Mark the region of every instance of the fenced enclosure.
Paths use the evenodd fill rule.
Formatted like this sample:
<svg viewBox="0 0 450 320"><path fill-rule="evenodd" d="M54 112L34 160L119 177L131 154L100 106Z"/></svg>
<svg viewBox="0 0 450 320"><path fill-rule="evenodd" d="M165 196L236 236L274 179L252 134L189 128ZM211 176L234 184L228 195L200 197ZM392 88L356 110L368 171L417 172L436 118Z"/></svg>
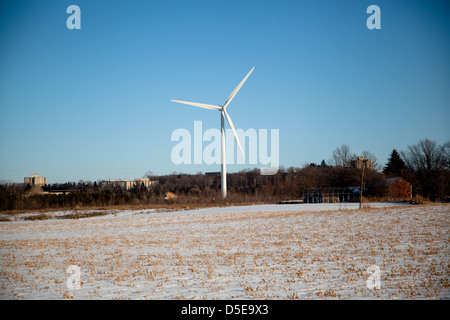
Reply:
<svg viewBox="0 0 450 320"><path fill-rule="evenodd" d="M359 198L359 192L360 192L358 188L334 188L329 187L325 188L308 188L304 189L303 196L303 203L335 203L355 201L358 196Z"/></svg>

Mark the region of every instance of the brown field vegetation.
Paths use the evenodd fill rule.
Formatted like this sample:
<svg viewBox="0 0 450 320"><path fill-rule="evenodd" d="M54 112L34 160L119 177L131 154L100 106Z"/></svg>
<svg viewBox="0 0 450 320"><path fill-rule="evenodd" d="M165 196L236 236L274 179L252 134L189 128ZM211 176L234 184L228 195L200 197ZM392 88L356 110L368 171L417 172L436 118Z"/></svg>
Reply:
<svg viewBox="0 0 450 320"><path fill-rule="evenodd" d="M450 266L448 261L449 243L448 232L450 225L448 205L423 205L353 210L294 212L209 213L205 210L197 214L146 215L118 217L100 217L78 220L52 220L28 222L4 222L0 224L0 250L1 254L0 295L1 299L62 299L66 298L85 299L396 299L450 299L449 282ZM371 290L366 287L367 268L375 263L381 269L381 290ZM67 290L67 267L74 264L81 268L81 290Z"/></svg>

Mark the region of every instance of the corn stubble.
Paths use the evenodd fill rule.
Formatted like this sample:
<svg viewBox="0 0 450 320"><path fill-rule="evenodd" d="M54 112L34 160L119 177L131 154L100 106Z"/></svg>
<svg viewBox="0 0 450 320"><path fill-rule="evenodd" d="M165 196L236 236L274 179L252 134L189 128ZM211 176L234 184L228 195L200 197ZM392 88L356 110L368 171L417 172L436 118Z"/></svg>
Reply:
<svg viewBox="0 0 450 320"><path fill-rule="evenodd" d="M358 210L343 210L323 212L272 212L211 214L205 210L203 214L94 218L75 220L56 220L1 223L0 298L6 299L283 299L450 299L449 278L449 205L427 205ZM81 267L81 289L68 291L66 270L71 264ZM369 276L367 268L374 264L378 265L381 271L381 289L367 289L366 282Z"/></svg>

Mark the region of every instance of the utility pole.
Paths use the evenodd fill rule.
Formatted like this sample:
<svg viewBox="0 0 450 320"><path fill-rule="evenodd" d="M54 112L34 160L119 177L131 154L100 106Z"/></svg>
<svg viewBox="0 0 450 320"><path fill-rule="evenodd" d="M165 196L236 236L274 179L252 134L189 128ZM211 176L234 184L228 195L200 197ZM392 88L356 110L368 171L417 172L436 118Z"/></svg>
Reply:
<svg viewBox="0 0 450 320"><path fill-rule="evenodd" d="M361 183L360 196L360 200L359 209L363 208L362 207L363 195L363 188L364 178L364 174L366 163L367 160L362 157L362 168Z"/></svg>

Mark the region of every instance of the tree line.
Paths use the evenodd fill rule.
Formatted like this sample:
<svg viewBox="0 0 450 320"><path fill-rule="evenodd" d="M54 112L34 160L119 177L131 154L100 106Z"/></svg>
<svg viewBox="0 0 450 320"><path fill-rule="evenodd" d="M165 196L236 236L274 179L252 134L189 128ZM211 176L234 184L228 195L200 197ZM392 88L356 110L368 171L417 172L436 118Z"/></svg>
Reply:
<svg viewBox="0 0 450 320"><path fill-rule="evenodd" d="M425 138L418 143L410 146L404 151L399 152L394 149L391 154L386 165L383 170L383 174L389 177L396 176L400 176L412 184L414 192L432 201L449 201L450 193L450 142L440 145L434 141Z"/></svg>
<svg viewBox="0 0 450 320"><path fill-rule="evenodd" d="M17 184L0 184L0 210L30 210L84 207L102 207L128 205L147 205L169 203L174 200L165 201L165 193L171 191L177 194L179 203L243 203L256 202L273 203L289 199L304 199L306 190L313 188L337 188L342 189L361 186L361 169L351 166L357 155L351 153L349 146L344 144L334 150L330 159L319 164L312 163L299 168L293 167L285 169L281 167L275 175L261 175L259 169L247 170L227 174L228 195L225 200L221 199L221 183L220 174L188 174L176 173L152 178L159 183L147 189L144 185L137 185L128 190L115 186L96 182L84 181L45 185L43 191L59 191L59 194L50 193L46 194L29 185ZM448 201L450 192L450 143L440 145L426 138L415 145L408 146L407 150L399 152L394 149L383 169L372 153L366 151L361 155L372 161L372 170L366 170L364 178L364 196L374 201L381 200L386 196L387 189L382 182L386 177L401 177L413 184L413 192L431 201Z"/></svg>

